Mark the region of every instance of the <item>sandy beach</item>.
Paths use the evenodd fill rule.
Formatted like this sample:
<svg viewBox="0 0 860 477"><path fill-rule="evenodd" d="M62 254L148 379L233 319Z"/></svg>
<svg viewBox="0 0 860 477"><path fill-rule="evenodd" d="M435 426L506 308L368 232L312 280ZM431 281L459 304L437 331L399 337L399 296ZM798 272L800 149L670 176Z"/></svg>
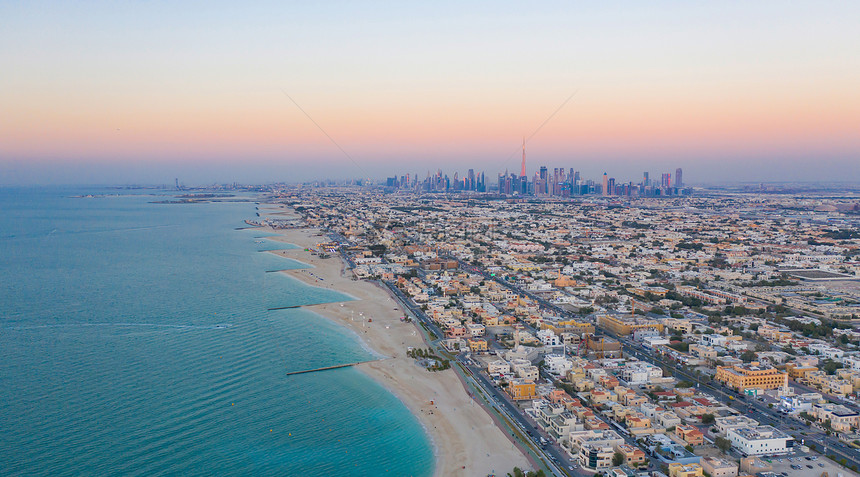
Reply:
<svg viewBox="0 0 860 477"><path fill-rule="evenodd" d="M533 467L522 452L514 446L509 437L496 426L488 412L472 399L453 370L430 372L418 366L405 352L409 346L426 348L416 324L400 321L405 314L387 291L370 282L352 280L343 274L344 263L338 256L322 259L303 250L325 240L316 229L272 230L281 235L268 238L298 245L302 248L271 252L312 265L313 269L284 271L289 275L311 285L334 289L351 295L356 300L305 307L350 328L360 336L368 347L387 358L357 366L362 371L391 390L420 420L430 435L436 455L435 476L484 476L488 474L504 475L515 467L526 469Z"/></svg>

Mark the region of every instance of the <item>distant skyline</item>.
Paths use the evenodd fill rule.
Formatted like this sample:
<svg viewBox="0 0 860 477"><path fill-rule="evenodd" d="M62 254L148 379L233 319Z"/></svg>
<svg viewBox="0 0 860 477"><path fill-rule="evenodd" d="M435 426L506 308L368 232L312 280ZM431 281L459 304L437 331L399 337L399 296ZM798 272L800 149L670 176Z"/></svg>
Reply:
<svg viewBox="0 0 860 477"><path fill-rule="evenodd" d="M438 170L519 173L522 137L527 137L527 174L532 175L540 166L573 168L596 180L605 170L620 181L638 180L644 170L656 174L682 167L687 184L732 181L835 181L860 179L860 31L856 27L860 4L841 2L658 2L609 5L573 2L510 3L506 2L438 2L420 6L393 2L327 2L323 4L260 2L245 4L215 1L170 3L68 2L5 2L0 5L0 43L0 184L172 183L175 176L188 183L295 181L368 176L374 178ZM351 157L350 161L282 92L287 92ZM574 91L574 97L534 134Z"/></svg>

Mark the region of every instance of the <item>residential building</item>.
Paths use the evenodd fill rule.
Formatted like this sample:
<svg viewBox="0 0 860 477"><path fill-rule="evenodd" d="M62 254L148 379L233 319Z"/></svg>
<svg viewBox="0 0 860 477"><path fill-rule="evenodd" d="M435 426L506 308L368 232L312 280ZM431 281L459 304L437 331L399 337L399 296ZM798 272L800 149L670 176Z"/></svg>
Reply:
<svg viewBox="0 0 860 477"><path fill-rule="evenodd" d="M625 464L634 469L642 467L647 467L648 461L646 454L642 450L637 447L632 446L628 444L620 444L615 447L615 450L623 455Z"/></svg>
<svg viewBox="0 0 860 477"><path fill-rule="evenodd" d="M548 329L536 331L536 338L545 346L553 347L560 346L562 343L558 335L552 331Z"/></svg>
<svg viewBox="0 0 860 477"><path fill-rule="evenodd" d="M563 355L547 355L544 359L544 363L548 371L553 374L559 376L563 376L572 369L573 365L572 361Z"/></svg>
<svg viewBox="0 0 860 477"><path fill-rule="evenodd" d="M686 425L675 425L675 434L685 442L694 446L704 444L704 437L701 431L694 426Z"/></svg>
<svg viewBox="0 0 860 477"><path fill-rule="evenodd" d="M485 339L477 338L471 338L467 340L469 348L472 353L486 353L488 349L487 341Z"/></svg>
<svg viewBox="0 0 860 477"><path fill-rule="evenodd" d="M825 394L830 394L840 396L844 396L853 392L853 385L850 381L845 380L838 376L829 375L822 371L816 371L807 374L806 379L809 385L813 386Z"/></svg>
<svg viewBox="0 0 860 477"><path fill-rule="evenodd" d="M727 439L732 442L732 446L745 456L756 455L769 455L784 454L790 451L794 446L794 439L782 431L770 426L764 426L730 429L727 434Z"/></svg>
<svg viewBox="0 0 860 477"><path fill-rule="evenodd" d="M514 378L509 383L507 388L508 392L512 399L517 400L525 400L534 399L538 397L536 393L536 386L533 380L528 380L520 378Z"/></svg>
<svg viewBox="0 0 860 477"><path fill-rule="evenodd" d="M668 464L669 477L703 477L703 468L699 463L685 464L675 462Z"/></svg>
<svg viewBox="0 0 860 477"><path fill-rule="evenodd" d="M701 460L701 464L703 471L712 477L736 477L738 474L739 467L737 463L728 460L715 457L705 457Z"/></svg>
<svg viewBox="0 0 860 477"><path fill-rule="evenodd" d="M813 405L811 414L819 422L837 432L845 433L857 428L860 426L860 413L852 410L845 406L831 403L818 403Z"/></svg>
<svg viewBox="0 0 860 477"><path fill-rule="evenodd" d="M649 363L640 361L636 361L627 364L621 371L620 374L621 379L632 385L638 385L644 383L648 383L655 379L663 377L663 372L661 368Z"/></svg>
<svg viewBox="0 0 860 477"><path fill-rule="evenodd" d="M488 364L487 370L488 374L492 375L501 374L509 374L511 371L511 367L509 363L503 360L496 360Z"/></svg>
<svg viewBox="0 0 860 477"><path fill-rule="evenodd" d="M579 449L579 457L580 465L585 469L593 470L604 469L611 467L614 454L614 449L609 446L604 446L587 443Z"/></svg>

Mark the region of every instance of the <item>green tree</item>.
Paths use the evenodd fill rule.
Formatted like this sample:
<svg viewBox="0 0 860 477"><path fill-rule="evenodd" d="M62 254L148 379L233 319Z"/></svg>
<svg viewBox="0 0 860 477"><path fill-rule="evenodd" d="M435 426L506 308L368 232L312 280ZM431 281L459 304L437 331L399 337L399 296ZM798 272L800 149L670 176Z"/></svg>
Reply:
<svg viewBox="0 0 860 477"><path fill-rule="evenodd" d="M714 414L708 413L704 414L703 414L701 418L701 422L704 424L709 424L714 422L715 418Z"/></svg>
<svg viewBox="0 0 860 477"><path fill-rule="evenodd" d="M728 439L721 437L716 437L714 442L717 447L721 452L726 453L731 449L731 443Z"/></svg>
<svg viewBox="0 0 860 477"><path fill-rule="evenodd" d="M616 467L617 467L623 464L624 460L624 456L623 454L619 452L615 452L612 459L612 465Z"/></svg>
<svg viewBox="0 0 860 477"><path fill-rule="evenodd" d="M520 468L516 467L513 469L513 473L507 473L508 477L525 477L524 473Z"/></svg>
<svg viewBox="0 0 860 477"><path fill-rule="evenodd" d="M755 352L751 350L746 350L741 354L740 359L745 362L748 363L755 360L757 357Z"/></svg>

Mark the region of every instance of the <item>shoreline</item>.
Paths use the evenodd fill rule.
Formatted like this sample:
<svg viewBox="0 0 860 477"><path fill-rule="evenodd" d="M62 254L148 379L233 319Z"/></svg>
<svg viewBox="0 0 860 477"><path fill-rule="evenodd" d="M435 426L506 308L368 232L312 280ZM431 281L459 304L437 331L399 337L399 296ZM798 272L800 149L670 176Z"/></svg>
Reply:
<svg viewBox="0 0 860 477"><path fill-rule="evenodd" d="M298 261L312 267L280 271L308 285L335 290L350 296L352 300L304 306L305 308L346 327L358 337L361 345L373 355L384 358L355 366L398 398L418 420L425 430L434 452L434 476L473 476L493 473L503 475L515 467L531 468L532 464L497 425L489 413L467 393L458 375L452 370L431 372L420 367L406 355L407 346L427 348L416 322L401 322L404 312L388 291L371 282L355 281L345 276L346 266L340 255L323 260L304 250L326 239L314 228L288 229L260 228L279 235L270 238L281 242L293 244L300 248L268 251L273 254Z"/></svg>

